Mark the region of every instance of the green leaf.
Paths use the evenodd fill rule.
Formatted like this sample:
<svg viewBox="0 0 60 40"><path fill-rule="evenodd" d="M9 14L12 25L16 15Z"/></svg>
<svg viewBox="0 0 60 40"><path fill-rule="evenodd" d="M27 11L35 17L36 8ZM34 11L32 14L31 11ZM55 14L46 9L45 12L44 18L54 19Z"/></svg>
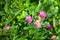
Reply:
<svg viewBox="0 0 60 40"><path fill-rule="evenodd" d="M28 15L27 12L24 11L20 14L22 15L17 16L17 20L18 18L19 20L24 18Z"/></svg>
<svg viewBox="0 0 60 40"><path fill-rule="evenodd" d="M26 6L29 7L30 1L31 0L26 0Z"/></svg>
<svg viewBox="0 0 60 40"><path fill-rule="evenodd" d="M9 4L7 0L6 1L6 5L5 3L4 9L7 14L9 14Z"/></svg>
<svg viewBox="0 0 60 40"><path fill-rule="evenodd" d="M0 27L0 36L2 36L2 29Z"/></svg>
<svg viewBox="0 0 60 40"><path fill-rule="evenodd" d="M57 36L56 40L60 40L60 35L58 36Z"/></svg>
<svg viewBox="0 0 60 40"><path fill-rule="evenodd" d="M29 30L29 35L33 34L34 32L34 30L32 29Z"/></svg>
<svg viewBox="0 0 60 40"><path fill-rule="evenodd" d="M18 40L29 40L24 37L22 37Z"/></svg>
<svg viewBox="0 0 60 40"><path fill-rule="evenodd" d="M56 23L56 21L54 17L53 18L53 27L56 33L57 29L55 21Z"/></svg>
<svg viewBox="0 0 60 40"><path fill-rule="evenodd" d="M55 22L55 18L53 16L53 27L55 28L56 27Z"/></svg>
<svg viewBox="0 0 60 40"><path fill-rule="evenodd" d="M59 26L60 24L60 18L59 20Z"/></svg>

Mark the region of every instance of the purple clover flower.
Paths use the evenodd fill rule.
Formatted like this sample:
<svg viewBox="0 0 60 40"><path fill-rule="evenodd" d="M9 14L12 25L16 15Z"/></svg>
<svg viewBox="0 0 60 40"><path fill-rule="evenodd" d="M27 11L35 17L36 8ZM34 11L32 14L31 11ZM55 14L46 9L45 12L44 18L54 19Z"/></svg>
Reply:
<svg viewBox="0 0 60 40"><path fill-rule="evenodd" d="M46 13L44 11L40 11L38 15L39 16L43 19L47 18L46 17Z"/></svg>
<svg viewBox="0 0 60 40"><path fill-rule="evenodd" d="M25 20L27 23L31 23L32 21L32 15L31 17L30 15L26 17Z"/></svg>
<svg viewBox="0 0 60 40"><path fill-rule="evenodd" d="M53 27L49 24L45 27L47 30L51 30L52 28Z"/></svg>

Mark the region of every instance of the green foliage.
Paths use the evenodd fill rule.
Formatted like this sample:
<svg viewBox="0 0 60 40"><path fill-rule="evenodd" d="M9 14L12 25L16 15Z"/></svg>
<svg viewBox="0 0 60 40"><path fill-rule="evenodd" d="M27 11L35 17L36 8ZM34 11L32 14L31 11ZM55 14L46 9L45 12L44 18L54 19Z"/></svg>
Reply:
<svg viewBox="0 0 60 40"><path fill-rule="evenodd" d="M57 36L56 40L60 40L60 0L0 0L0 39L3 40L50 40L50 36L52 35L56 35ZM33 24L36 19L38 18L37 15L40 11L43 11L41 10L45 11L47 16L45 20L41 21L42 23L41 28L38 29L34 28L34 24ZM33 20L32 23L29 24L25 22L25 17L29 15L32 15ZM45 28L48 23L50 23L52 26L53 27L52 30L46 30ZM4 25L5 26L7 26L10 25L10 30L3 30ZM58 25L56 25L56 21L58 21Z"/></svg>

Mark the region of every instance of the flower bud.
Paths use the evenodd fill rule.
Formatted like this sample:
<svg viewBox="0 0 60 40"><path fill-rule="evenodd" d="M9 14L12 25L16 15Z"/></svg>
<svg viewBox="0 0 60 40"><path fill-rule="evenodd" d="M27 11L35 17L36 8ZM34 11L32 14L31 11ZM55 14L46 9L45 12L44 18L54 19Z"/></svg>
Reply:
<svg viewBox="0 0 60 40"><path fill-rule="evenodd" d="M25 19L25 20L27 23L31 23L32 21L32 17L31 16L27 16Z"/></svg>
<svg viewBox="0 0 60 40"><path fill-rule="evenodd" d="M38 15L39 16L43 19L47 18L46 17L46 13L44 11L40 11Z"/></svg>
<svg viewBox="0 0 60 40"><path fill-rule="evenodd" d="M45 27L47 30L51 30L52 28L53 27L49 24Z"/></svg>

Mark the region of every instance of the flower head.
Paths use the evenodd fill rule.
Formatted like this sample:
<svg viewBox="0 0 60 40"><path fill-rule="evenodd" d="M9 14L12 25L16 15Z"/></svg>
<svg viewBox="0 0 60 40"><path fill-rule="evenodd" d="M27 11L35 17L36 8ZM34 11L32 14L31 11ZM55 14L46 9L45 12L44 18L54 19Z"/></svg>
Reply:
<svg viewBox="0 0 60 40"><path fill-rule="evenodd" d="M51 30L52 28L53 27L49 24L45 27L47 30Z"/></svg>
<svg viewBox="0 0 60 40"><path fill-rule="evenodd" d="M32 21L32 17L31 16L27 16L25 19L25 20L27 23L31 23Z"/></svg>
<svg viewBox="0 0 60 40"><path fill-rule="evenodd" d="M39 20L37 20L34 22L34 26L37 28L40 28L41 24Z"/></svg>
<svg viewBox="0 0 60 40"><path fill-rule="evenodd" d="M56 38L56 35L52 35L50 39L53 40L57 39Z"/></svg>
<svg viewBox="0 0 60 40"><path fill-rule="evenodd" d="M44 11L40 11L38 15L39 16L43 19L47 18L46 17L46 13Z"/></svg>
<svg viewBox="0 0 60 40"><path fill-rule="evenodd" d="M10 28L10 26L5 26L4 25L3 30L9 30Z"/></svg>

